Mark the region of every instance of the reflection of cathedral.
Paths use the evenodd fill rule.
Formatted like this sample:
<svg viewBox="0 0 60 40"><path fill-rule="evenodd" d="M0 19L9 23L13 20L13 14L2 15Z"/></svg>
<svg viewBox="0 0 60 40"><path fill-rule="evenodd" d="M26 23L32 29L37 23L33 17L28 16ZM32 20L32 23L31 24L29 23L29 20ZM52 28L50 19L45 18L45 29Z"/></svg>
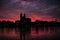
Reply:
<svg viewBox="0 0 60 40"><path fill-rule="evenodd" d="M22 12L20 15L20 22L24 23L28 23L27 24L31 22L31 19L30 18L26 18L24 13L24 15L22 15Z"/></svg>

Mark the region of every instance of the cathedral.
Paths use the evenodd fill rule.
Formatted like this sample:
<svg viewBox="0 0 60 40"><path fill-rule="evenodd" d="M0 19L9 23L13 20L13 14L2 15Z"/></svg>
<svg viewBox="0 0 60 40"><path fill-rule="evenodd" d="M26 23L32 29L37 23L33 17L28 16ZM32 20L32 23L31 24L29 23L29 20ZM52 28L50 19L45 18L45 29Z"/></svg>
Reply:
<svg viewBox="0 0 60 40"><path fill-rule="evenodd" d="M26 17L25 13L23 16L21 12L20 17L20 22L23 23L27 24L31 22L31 19L30 18L26 18Z"/></svg>
<svg viewBox="0 0 60 40"><path fill-rule="evenodd" d="M24 34L30 33L30 29L31 25L30 27L31 19L30 18L26 18L26 17L25 13L23 16L21 12L20 17L20 32L21 36L20 34L20 40L22 40L22 35L24 40L25 40L25 36L27 35Z"/></svg>

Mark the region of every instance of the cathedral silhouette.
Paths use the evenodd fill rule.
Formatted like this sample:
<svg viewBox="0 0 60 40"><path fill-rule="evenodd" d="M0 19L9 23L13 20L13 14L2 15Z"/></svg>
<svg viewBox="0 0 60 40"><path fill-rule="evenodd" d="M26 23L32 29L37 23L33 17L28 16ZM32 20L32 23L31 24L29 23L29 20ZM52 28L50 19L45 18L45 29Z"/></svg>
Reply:
<svg viewBox="0 0 60 40"><path fill-rule="evenodd" d="M21 12L20 17L20 22L25 23L23 24L27 24L31 22L31 19L30 18L26 18L26 17L25 13L23 16Z"/></svg>
<svg viewBox="0 0 60 40"><path fill-rule="evenodd" d="M26 17L25 13L23 16L21 12L20 17L20 40L22 40L22 38L25 40L26 33L30 33L30 29L31 25L30 26L31 20L30 18L26 18Z"/></svg>

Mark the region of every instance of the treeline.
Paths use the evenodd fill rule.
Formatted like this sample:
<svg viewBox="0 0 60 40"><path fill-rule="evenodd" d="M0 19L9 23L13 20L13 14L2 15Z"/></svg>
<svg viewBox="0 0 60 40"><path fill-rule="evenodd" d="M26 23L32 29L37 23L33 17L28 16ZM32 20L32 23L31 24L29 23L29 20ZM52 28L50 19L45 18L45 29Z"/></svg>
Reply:
<svg viewBox="0 0 60 40"><path fill-rule="evenodd" d="M60 22L55 22L51 21L53 22L41 21L34 21L36 22L31 22L27 24L26 25L30 24L29 28L31 26L32 28L36 28L34 27L39 28L47 27L45 28L52 27L60 27ZM20 27L20 21L13 22L7 21L0 21L0 28L15 28Z"/></svg>

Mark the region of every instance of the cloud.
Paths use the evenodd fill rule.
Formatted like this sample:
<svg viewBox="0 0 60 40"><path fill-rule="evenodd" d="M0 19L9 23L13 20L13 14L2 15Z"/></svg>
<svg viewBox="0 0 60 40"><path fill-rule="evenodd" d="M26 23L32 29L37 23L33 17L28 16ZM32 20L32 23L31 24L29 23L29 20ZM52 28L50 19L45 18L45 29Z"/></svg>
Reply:
<svg viewBox="0 0 60 40"><path fill-rule="evenodd" d="M11 16L13 18L14 16L11 16L12 14L16 14L19 15L19 13L18 13L19 11L24 10L23 13L25 11L31 12L33 14L40 16L41 14L43 16L45 15L45 16L51 16L53 19L54 17L60 19L60 1L57 0L0 0L0 18L5 18L6 17L6 18L9 16L10 17ZM17 13L14 12L18 10L18 12ZM8 12L8 9L10 12ZM12 12L12 10L15 10ZM28 13L29 15L30 13ZM27 14L27 13L26 13ZM15 15L16 16L16 15Z"/></svg>

